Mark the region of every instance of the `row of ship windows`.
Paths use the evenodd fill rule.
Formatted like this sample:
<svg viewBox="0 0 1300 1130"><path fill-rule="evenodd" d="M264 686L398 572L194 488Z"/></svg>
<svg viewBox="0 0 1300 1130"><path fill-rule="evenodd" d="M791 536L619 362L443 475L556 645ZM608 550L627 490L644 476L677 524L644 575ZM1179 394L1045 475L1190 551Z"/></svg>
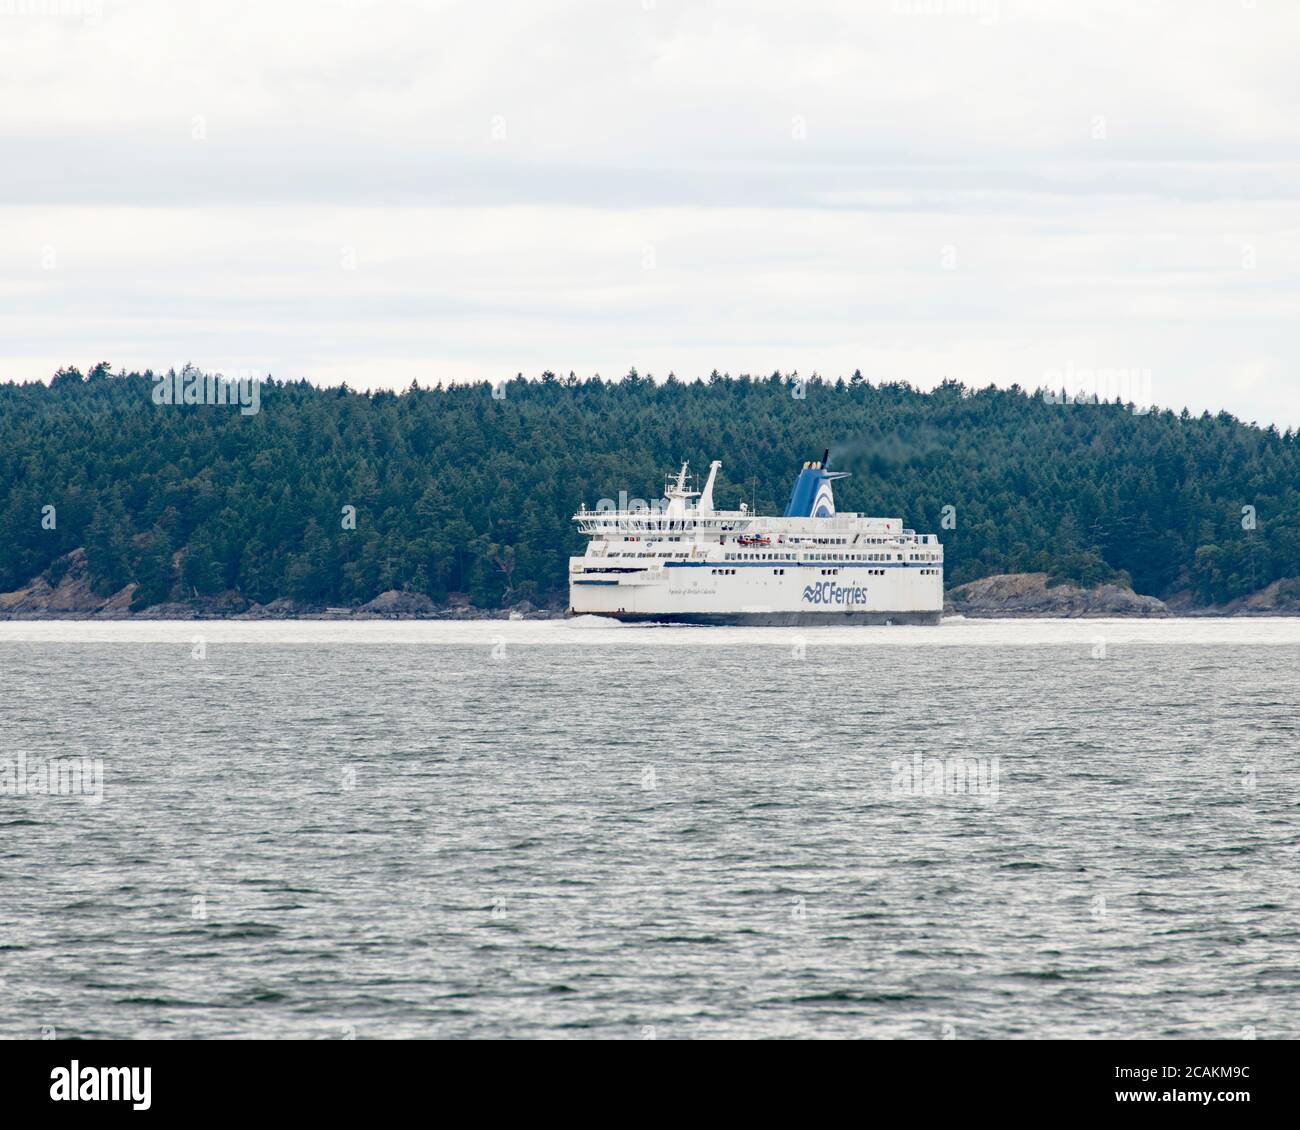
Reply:
<svg viewBox="0 0 1300 1130"><path fill-rule="evenodd" d="M806 538L798 539L807 544L848 544L849 539L844 537L838 538ZM859 538L860 544L884 544L890 541L896 541L896 538Z"/></svg>
<svg viewBox="0 0 1300 1130"><path fill-rule="evenodd" d="M821 554L822 559L856 561L881 561L904 560L904 554L878 553L868 554ZM725 554L725 560L763 560L794 561L799 559L799 555L792 553L772 553L733 552ZM609 551L607 557L658 558L670 558L680 556L680 551L655 552L651 551ZM910 561L939 560L939 555L935 553L911 553L905 558ZM817 539L831 541L836 539Z"/></svg>
<svg viewBox="0 0 1300 1130"><path fill-rule="evenodd" d="M914 543L916 538L895 536L893 537L860 537L854 542L858 545L904 545ZM849 537L806 537L796 539L804 545L849 545ZM682 541L681 536L669 537L657 537L627 538L627 541L646 541L660 545L667 541ZM727 544L727 538L723 538L722 545Z"/></svg>
<svg viewBox="0 0 1300 1130"><path fill-rule="evenodd" d="M819 559L841 561L883 561L904 560L903 554L877 553L866 554L821 554ZM725 555L725 560L764 560L793 561L801 559L796 555L785 553L730 553ZM939 554L931 553L908 554L906 559L910 561L939 561Z"/></svg>
<svg viewBox="0 0 1300 1130"><path fill-rule="evenodd" d="M851 561L891 561L895 560L924 561L940 561L939 555L935 553L915 553L906 555L886 553L848 554L838 554L822 553L819 558L826 560ZM724 555L724 560L760 560L793 561L800 559L799 555L792 553L772 553L732 552ZM605 556L612 557L645 558L673 558L682 556L681 551L665 551L661 552L647 551L631 552L611 551Z"/></svg>
<svg viewBox="0 0 1300 1130"><path fill-rule="evenodd" d="M791 553L737 553L724 554L724 561L772 561L793 562L803 559L799 555ZM823 553L818 555L817 560L858 561L890 561L895 559L895 555L885 554L833 554ZM660 552L623 552L611 551L606 556L612 558L683 558L681 551ZM904 560L903 555L899 554L897 560Z"/></svg>
<svg viewBox="0 0 1300 1130"><path fill-rule="evenodd" d="M735 575L737 569L731 568L713 568L710 575ZM841 570L836 567L820 569L820 574L824 576L838 576ZM866 570L867 575L884 576L886 571L882 569L871 568ZM921 573L926 575L931 574L937 574L941 571L937 569L921 569ZM787 571L783 568L776 568L772 570L773 575L783 576Z"/></svg>
<svg viewBox="0 0 1300 1130"><path fill-rule="evenodd" d="M843 554L823 553L818 555L817 560L854 561L882 561L903 560L903 554L894 555L886 553L864 554ZM788 553L729 553L725 555L725 560L760 560L793 561L802 559L797 555Z"/></svg>
<svg viewBox="0 0 1300 1130"><path fill-rule="evenodd" d="M896 535L892 537L861 537L857 538L857 544L881 544L896 543L901 539ZM819 544L848 544L850 539L843 537L838 538L805 538L804 541ZM900 540L906 541L915 540L910 538L904 538Z"/></svg>
<svg viewBox="0 0 1300 1130"><path fill-rule="evenodd" d="M674 530L686 528L684 524L670 521L666 526L651 523L630 527L633 529L646 531L651 536L640 540L675 542L683 541L682 535L668 535L659 531L666 529ZM895 534L891 536L875 537L856 537L856 544L882 544L917 541L916 537ZM838 545L849 544L851 539L847 537L801 537L803 543L820 545L833 544ZM727 525L716 526L712 523L699 523L699 529L717 529L725 533L733 532L734 527ZM611 532L616 532L624 528L618 521L597 523Z"/></svg>
<svg viewBox="0 0 1300 1130"><path fill-rule="evenodd" d="M940 569L932 568L922 568L919 572L923 575L938 575L942 572Z"/></svg>

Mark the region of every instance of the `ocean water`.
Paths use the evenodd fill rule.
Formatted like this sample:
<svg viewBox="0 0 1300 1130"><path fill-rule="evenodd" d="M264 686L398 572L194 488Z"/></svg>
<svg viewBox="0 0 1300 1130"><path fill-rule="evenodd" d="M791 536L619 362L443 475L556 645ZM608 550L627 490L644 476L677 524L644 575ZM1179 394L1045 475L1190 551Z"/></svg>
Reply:
<svg viewBox="0 0 1300 1130"><path fill-rule="evenodd" d="M1300 1035L1300 675L1300 621L946 621L942 626L804 630L629 627L582 621L532 623L0 623L0 1036L364 1038L443 1037L1295 1038Z"/></svg>

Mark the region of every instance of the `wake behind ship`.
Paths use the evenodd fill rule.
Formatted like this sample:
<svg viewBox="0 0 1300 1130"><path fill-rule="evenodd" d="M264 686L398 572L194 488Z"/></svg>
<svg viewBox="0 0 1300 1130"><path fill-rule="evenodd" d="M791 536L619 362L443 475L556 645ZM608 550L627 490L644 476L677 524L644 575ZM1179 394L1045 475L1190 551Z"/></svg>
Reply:
<svg viewBox="0 0 1300 1130"><path fill-rule="evenodd" d="M826 455L822 461L803 464L783 517L766 517L751 513L742 502L740 511L715 510L712 494L720 461L712 461L703 491L687 490L687 463L665 489L666 505L637 509L582 509L573 517L581 532L591 537L584 556L570 558L570 613L612 617L624 621L723 625L938 624L943 605L943 550L936 536L902 528L902 520L835 512L832 483L848 473L828 470Z"/></svg>

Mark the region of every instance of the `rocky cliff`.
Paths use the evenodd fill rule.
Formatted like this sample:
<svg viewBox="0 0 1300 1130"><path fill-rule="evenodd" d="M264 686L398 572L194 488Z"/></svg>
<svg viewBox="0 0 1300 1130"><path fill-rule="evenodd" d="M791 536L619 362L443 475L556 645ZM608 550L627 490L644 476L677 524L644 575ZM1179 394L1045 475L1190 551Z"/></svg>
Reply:
<svg viewBox="0 0 1300 1130"><path fill-rule="evenodd" d="M118 618L130 616L130 605L137 586L133 583L107 597L96 594L91 587L83 549L79 548L59 559L58 564L63 573L54 587L44 575L34 578L22 588L0 595L0 618L79 618L89 616Z"/></svg>
<svg viewBox="0 0 1300 1130"><path fill-rule="evenodd" d="M959 586L949 592L945 610L971 617L999 618L1009 617L1164 617L1172 614L1163 602L1153 597L1136 594L1130 589L1112 584L1103 584L1088 589L1069 583L1049 586L1046 572L996 575Z"/></svg>

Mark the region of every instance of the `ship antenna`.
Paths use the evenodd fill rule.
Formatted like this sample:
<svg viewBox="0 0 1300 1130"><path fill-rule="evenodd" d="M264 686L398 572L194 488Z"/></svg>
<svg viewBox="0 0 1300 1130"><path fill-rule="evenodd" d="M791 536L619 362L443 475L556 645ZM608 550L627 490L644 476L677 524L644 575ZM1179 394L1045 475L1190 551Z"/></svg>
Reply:
<svg viewBox="0 0 1300 1130"><path fill-rule="evenodd" d="M822 469L828 469L829 449L825 449L822 464Z"/></svg>

